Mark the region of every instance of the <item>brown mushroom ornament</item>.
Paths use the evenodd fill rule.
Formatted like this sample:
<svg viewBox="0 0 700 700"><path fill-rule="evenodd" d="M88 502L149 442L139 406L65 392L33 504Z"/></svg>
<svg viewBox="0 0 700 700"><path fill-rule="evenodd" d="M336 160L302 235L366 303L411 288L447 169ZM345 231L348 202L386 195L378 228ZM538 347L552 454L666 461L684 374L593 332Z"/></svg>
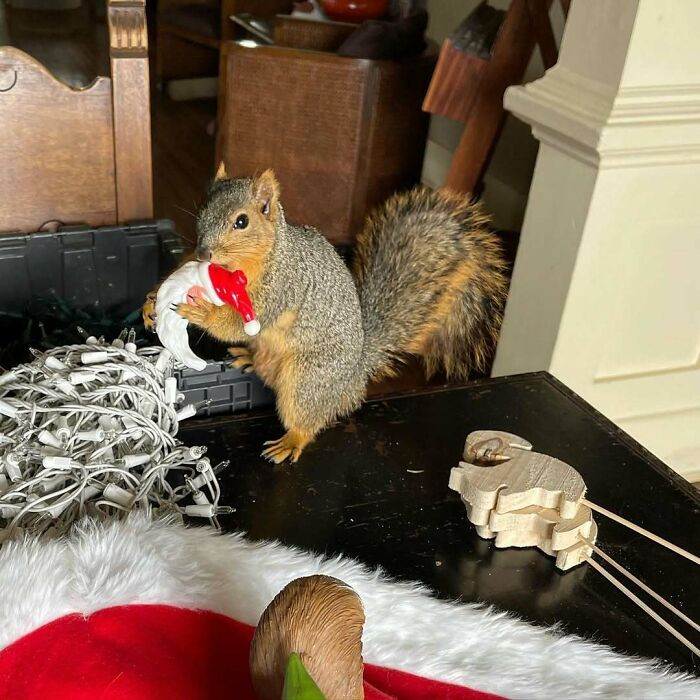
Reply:
<svg viewBox="0 0 700 700"><path fill-rule="evenodd" d="M314 575L293 580L276 596L263 613L252 640L250 652L250 666L253 685L259 700L280 700L283 696L286 669L291 655L297 654L307 672L326 700L360 700L364 698L363 682L362 631L365 618L361 600L354 590L340 580L328 576Z"/></svg>

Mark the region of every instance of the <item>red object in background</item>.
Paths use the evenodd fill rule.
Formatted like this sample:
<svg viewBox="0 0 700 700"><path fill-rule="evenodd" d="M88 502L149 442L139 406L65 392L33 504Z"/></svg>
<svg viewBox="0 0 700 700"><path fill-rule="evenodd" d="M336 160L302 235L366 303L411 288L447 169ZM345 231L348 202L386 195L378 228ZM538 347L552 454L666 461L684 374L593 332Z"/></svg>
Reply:
<svg viewBox="0 0 700 700"><path fill-rule="evenodd" d="M175 700L255 700L248 664L250 644L255 628L225 616L208 611L184 609L165 605L128 605L99 610L91 615L72 614L58 619L28 634L0 652L0 700L94 700L153 700L160 697ZM497 700L497 696L376 666L365 665L365 700Z"/></svg>
<svg viewBox="0 0 700 700"><path fill-rule="evenodd" d="M323 11L329 19L342 22L359 23L371 19L378 19L382 18L387 14L389 7L389 0L321 0L320 4Z"/></svg>

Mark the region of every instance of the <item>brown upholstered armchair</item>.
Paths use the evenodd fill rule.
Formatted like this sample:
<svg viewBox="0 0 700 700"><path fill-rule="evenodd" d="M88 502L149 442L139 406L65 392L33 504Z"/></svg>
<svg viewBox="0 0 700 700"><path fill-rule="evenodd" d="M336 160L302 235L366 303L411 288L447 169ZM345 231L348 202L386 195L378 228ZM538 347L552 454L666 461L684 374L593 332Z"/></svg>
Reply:
<svg viewBox="0 0 700 700"><path fill-rule="evenodd" d="M218 73L219 50L220 42L236 38L237 30L229 18L232 14L247 13L263 17L269 17L290 12L293 4L292 0L158 0L156 75L159 81L210 76L214 76Z"/></svg>

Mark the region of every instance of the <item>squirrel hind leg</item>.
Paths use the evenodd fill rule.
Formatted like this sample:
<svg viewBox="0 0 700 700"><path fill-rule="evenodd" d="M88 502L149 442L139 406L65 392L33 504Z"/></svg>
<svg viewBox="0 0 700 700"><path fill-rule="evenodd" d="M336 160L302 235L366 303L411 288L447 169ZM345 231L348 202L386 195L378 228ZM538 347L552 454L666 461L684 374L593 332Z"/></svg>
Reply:
<svg viewBox="0 0 700 700"><path fill-rule="evenodd" d="M314 438L313 434L300 429L290 429L280 439L265 442L263 451L261 456L274 463L279 464L287 460L293 463L297 462L303 450Z"/></svg>

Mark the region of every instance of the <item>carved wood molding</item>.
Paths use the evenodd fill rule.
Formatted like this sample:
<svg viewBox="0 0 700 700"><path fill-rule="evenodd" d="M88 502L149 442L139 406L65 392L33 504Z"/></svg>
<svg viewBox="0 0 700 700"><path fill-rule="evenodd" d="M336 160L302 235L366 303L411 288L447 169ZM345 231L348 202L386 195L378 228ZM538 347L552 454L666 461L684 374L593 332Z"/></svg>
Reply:
<svg viewBox="0 0 700 700"><path fill-rule="evenodd" d="M108 0L108 18L110 38L110 54L112 58L122 57L127 58L147 58L148 44L147 29L145 11L145 0Z"/></svg>
<svg viewBox="0 0 700 700"><path fill-rule="evenodd" d="M97 77L91 84L84 87L76 87L68 84L57 78L42 64L33 57L21 50L11 46L0 46L0 95L12 93L13 95L19 91L34 91L39 86L49 94L59 97L63 95L87 95L103 94L110 91L110 79L106 77Z"/></svg>
<svg viewBox="0 0 700 700"><path fill-rule="evenodd" d="M526 85L510 87L505 96L505 107L533 127L535 137L574 157L600 169L696 163L700 163L700 83L676 85L646 85L634 87L618 87L592 80L558 64L539 79Z"/></svg>

